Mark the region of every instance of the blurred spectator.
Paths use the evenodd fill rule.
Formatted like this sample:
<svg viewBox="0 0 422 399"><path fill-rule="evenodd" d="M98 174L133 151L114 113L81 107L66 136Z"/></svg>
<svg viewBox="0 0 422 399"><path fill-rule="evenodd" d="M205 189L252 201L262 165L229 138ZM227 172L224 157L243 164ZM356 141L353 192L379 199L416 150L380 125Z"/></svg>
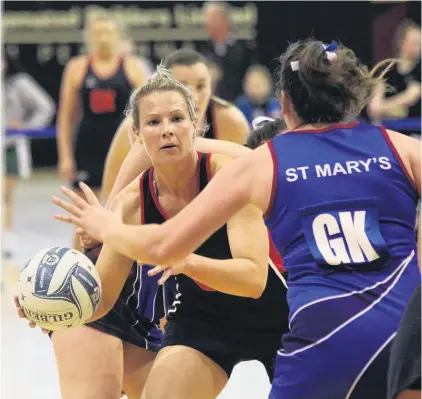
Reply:
<svg viewBox="0 0 422 399"><path fill-rule="evenodd" d="M25 73L19 61L10 57L7 52L3 51L2 75L3 79L3 110L6 129L35 129L47 126L51 121L55 112L55 104L51 98L29 74ZM3 142L3 148L5 159L5 169L3 199L3 219L4 249L3 256L10 257L13 245L12 233L13 196L18 176L29 174L30 162L30 152L28 139L24 137L7 137ZM23 168L27 167L26 174Z"/></svg>
<svg viewBox="0 0 422 399"><path fill-rule="evenodd" d="M395 89L391 91L387 90L385 85L380 85L375 95L368 108L368 115L375 121L379 121L383 119L397 119L409 117L421 117L421 66L420 62L421 46L421 30L420 26L411 21L406 20L398 27L395 37L396 55L399 59L398 63L389 70L385 76L387 84Z"/></svg>
<svg viewBox="0 0 422 399"><path fill-rule="evenodd" d="M120 48L121 53L124 57L129 56L138 56L136 49L135 44L132 39L126 38L122 40L121 45L121 50ZM151 76L155 71L155 67L153 63L148 58L139 56L140 61L148 76Z"/></svg>
<svg viewBox="0 0 422 399"><path fill-rule="evenodd" d="M221 78L222 73L220 68L218 65L211 61L209 61L208 64L209 69L211 77L211 85L212 93L215 93L216 87L218 82Z"/></svg>
<svg viewBox="0 0 422 399"><path fill-rule="evenodd" d="M257 61L257 55L254 43L237 40L230 35L229 7L226 3L218 2L205 3L204 9L205 17L205 27L210 39L210 40L197 49L212 62L219 66L222 75L216 85L215 95L232 102L242 93L242 80L248 67Z"/></svg>
<svg viewBox="0 0 422 399"><path fill-rule="evenodd" d="M388 379L388 399L416 399L421 398L421 285L419 284L412 296L404 313L391 349Z"/></svg>
<svg viewBox="0 0 422 399"><path fill-rule="evenodd" d="M278 118L281 114L281 109L280 104L276 98L272 97L273 88L271 75L268 69L261 65L254 65L247 70L243 85L244 94L238 97L235 102L236 106L243 112L250 125L254 119L260 116L267 116L273 118Z"/></svg>

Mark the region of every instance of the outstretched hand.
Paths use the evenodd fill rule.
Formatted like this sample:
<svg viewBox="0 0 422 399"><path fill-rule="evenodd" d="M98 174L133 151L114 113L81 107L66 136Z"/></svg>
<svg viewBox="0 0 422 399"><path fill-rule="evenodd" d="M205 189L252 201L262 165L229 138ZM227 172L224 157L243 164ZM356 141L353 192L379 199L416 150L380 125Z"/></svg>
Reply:
<svg viewBox="0 0 422 399"><path fill-rule="evenodd" d="M85 196L86 200L81 197L71 190L65 187L61 188L63 194L67 196L71 203L56 197L51 198L55 204L69 213L68 215L55 214L54 217L58 220L69 223L81 228L90 236L101 242L104 242L104 234L106 230L112 223L119 222L119 220L116 215L102 206L93 191L85 184L80 181L79 186Z"/></svg>

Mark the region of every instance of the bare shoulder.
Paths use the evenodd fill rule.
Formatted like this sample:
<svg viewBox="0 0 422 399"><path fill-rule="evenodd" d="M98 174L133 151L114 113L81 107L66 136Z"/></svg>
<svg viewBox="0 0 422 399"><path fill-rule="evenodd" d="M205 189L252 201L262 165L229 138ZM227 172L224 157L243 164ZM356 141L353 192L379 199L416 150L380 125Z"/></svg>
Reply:
<svg viewBox="0 0 422 399"><path fill-rule="evenodd" d="M68 69L76 70L79 68L85 68L88 62L88 56L84 55L80 55L82 56L76 56L71 58L68 63L67 66Z"/></svg>
<svg viewBox="0 0 422 399"><path fill-rule="evenodd" d="M64 77L76 85L78 85L82 79L87 67L88 62L88 58L85 54L81 56L77 56L70 59L65 68Z"/></svg>
<svg viewBox="0 0 422 399"><path fill-rule="evenodd" d="M420 145L421 145L420 141L414 138L392 130L387 130L387 133L389 137L395 146L397 144L403 146L410 146L412 147L417 146L420 150Z"/></svg>
<svg viewBox="0 0 422 399"><path fill-rule="evenodd" d="M223 123L227 122L232 123L241 123L246 122L247 123L246 119L241 111L233 104L218 97L213 96L211 100L214 107L215 107L216 117Z"/></svg>
<svg viewBox="0 0 422 399"><path fill-rule="evenodd" d="M210 160L210 167L211 175L213 176L221 169L226 165L233 160L232 158L224 155L218 154L209 154Z"/></svg>
<svg viewBox="0 0 422 399"><path fill-rule="evenodd" d="M141 219L140 200L140 191L139 187L140 175L134 181L124 188L121 192L116 195L111 204L111 210L120 214L123 222L129 224L139 224Z"/></svg>
<svg viewBox="0 0 422 399"><path fill-rule="evenodd" d="M396 149L400 156L407 170L414 181L419 180L421 159L421 142L418 140L395 131L387 130L387 133L392 143Z"/></svg>
<svg viewBox="0 0 422 399"><path fill-rule="evenodd" d="M421 142L414 138L400 133L395 131L387 130L387 133L391 141L398 151L406 164L406 159L411 157L418 156L420 157L421 151Z"/></svg>
<svg viewBox="0 0 422 399"><path fill-rule="evenodd" d="M218 139L230 141L243 145L244 144L249 133L249 125L244 115L236 106L217 97L213 97L211 101L214 107L218 134Z"/></svg>

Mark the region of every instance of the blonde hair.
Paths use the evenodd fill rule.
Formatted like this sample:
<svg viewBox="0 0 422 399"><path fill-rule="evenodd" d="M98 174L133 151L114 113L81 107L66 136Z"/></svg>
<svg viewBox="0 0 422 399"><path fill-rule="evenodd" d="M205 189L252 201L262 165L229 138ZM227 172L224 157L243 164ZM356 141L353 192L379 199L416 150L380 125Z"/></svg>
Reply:
<svg viewBox="0 0 422 399"><path fill-rule="evenodd" d="M132 117L132 128L134 132L138 131L140 121L139 100L143 97L155 92L172 91L176 91L182 95L186 102L190 119L194 124L196 128L197 124L197 120L195 110L195 105L191 90L188 87L173 79L170 71L164 67L162 63L156 68L156 73L149 78L145 85L134 90L131 95L125 112L126 116Z"/></svg>

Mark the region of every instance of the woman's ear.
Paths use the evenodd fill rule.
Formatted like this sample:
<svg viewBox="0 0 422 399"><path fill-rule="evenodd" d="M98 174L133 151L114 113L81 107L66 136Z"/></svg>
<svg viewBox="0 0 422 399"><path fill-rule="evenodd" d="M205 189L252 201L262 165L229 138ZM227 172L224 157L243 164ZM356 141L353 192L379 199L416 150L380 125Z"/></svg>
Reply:
<svg viewBox="0 0 422 399"><path fill-rule="evenodd" d="M142 143L141 136L140 138L139 130L135 128L131 125L128 132L130 145L132 145L136 142L138 142Z"/></svg>

